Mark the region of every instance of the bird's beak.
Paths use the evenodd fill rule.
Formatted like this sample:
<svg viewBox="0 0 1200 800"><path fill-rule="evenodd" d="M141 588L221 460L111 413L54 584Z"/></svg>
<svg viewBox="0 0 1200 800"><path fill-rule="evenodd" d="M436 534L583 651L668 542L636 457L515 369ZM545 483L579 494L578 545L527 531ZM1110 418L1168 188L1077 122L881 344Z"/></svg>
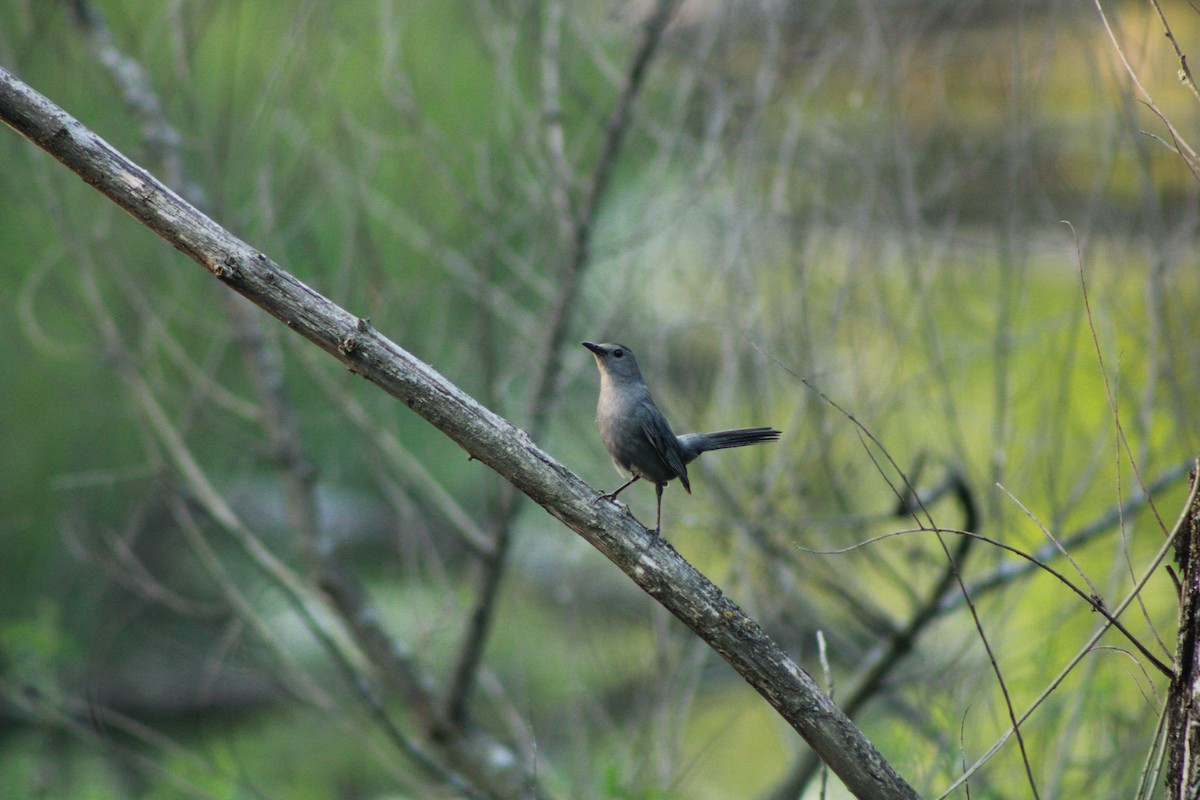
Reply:
<svg viewBox="0 0 1200 800"><path fill-rule="evenodd" d="M603 348L599 345L592 342L583 342L580 344L592 352L597 355L601 354L603 352Z"/></svg>

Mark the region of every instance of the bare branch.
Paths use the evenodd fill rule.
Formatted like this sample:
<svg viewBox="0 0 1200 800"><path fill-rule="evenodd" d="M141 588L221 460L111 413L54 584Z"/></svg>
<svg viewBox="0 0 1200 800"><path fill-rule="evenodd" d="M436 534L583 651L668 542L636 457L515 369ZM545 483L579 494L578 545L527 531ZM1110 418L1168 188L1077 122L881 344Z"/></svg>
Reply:
<svg viewBox="0 0 1200 800"><path fill-rule="evenodd" d="M595 501L600 495L532 443L528 436L486 408L362 320L349 313L213 222L60 108L0 68L0 119L60 161L222 282L249 299L356 372L399 399L465 449L470 456L490 466L608 557L641 587L715 649L816 749L854 795L864 798L913 798L915 793L813 681L753 620L661 538L653 537L629 515Z"/></svg>

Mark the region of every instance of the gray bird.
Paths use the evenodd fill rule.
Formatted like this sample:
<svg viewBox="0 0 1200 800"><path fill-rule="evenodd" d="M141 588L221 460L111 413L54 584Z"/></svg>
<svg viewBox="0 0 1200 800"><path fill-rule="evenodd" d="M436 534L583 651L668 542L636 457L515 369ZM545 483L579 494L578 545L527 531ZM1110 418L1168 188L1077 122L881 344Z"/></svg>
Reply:
<svg viewBox="0 0 1200 800"><path fill-rule="evenodd" d="M707 433L691 433L676 437L664 416L655 405L632 352L622 344L582 342L583 346L593 353L601 376L601 382L596 419L602 440L619 471L632 476L630 480L601 499L615 499L618 494L641 477L655 483L657 499L655 536L661 531L662 491L670 480L678 478L687 492L691 493L686 466L703 453L712 450L751 445L778 440L782 432L768 427L747 428Z"/></svg>

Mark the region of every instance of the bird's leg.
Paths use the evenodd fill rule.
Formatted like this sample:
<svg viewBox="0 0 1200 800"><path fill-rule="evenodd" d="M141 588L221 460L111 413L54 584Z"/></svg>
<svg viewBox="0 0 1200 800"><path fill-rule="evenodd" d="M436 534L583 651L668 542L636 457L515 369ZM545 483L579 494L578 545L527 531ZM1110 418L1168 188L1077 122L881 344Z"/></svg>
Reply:
<svg viewBox="0 0 1200 800"><path fill-rule="evenodd" d="M626 488L638 480L640 476L635 475L628 481L611 493L601 495L593 502L597 502L601 500L608 500L612 501L616 499L617 495Z"/></svg>
<svg viewBox="0 0 1200 800"><path fill-rule="evenodd" d="M657 509L656 520L656 527L651 533L654 535L660 535L661 527L661 517L662 497L665 486L665 482L656 482Z"/></svg>

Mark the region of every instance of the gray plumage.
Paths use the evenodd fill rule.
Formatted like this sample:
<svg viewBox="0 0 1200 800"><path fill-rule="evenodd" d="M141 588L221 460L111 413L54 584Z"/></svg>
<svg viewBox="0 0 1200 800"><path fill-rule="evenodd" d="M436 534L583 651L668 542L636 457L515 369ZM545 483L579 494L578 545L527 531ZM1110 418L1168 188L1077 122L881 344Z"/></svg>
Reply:
<svg viewBox="0 0 1200 800"><path fill-rule="evenodd" d="M599 344L584 341L583 345L594 354L601 378L596 420L603 443L620 471L633 477L614 492L601 497L611 499L641 477L655 483L657 499L657 522L653 533L657 534L661 527L662 492L668 481L678 478L686 491L691 493L687 465L706 451L777 441L782 432L768 427L747 428L705 433L692 433L676 436L664 416L655 405L632 352L625 346L613 343Z"/></svg>

